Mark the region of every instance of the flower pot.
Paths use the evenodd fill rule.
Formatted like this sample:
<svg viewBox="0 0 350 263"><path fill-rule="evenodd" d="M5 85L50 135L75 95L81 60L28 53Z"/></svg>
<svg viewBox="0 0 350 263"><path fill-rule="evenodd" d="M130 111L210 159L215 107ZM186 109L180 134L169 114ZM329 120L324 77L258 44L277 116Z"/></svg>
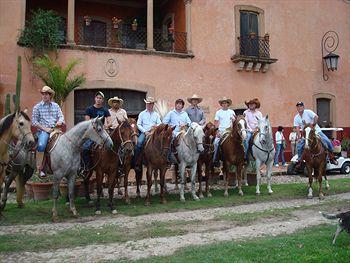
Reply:
<svg viewBox="0 0 350 263"><path fill-rule="evenodd" d="M34 195L33 191L32 182L27 182L25 185L26 192L28 197L31 199L33 199Z"/></svg>
<svg viewBox="0 0 350 263"><path fill-rule="evenodd" d="M249 186L255 186L257 185L257 181L256 174L254 173L247 173L247 182Z"/></svg>
<svg viewBox="0 0 350 263"><path fill-rule="evenodd" d="M51 182L46 183L32 182L32 184L34 200L45 200L49 199L52 189L53 183Z"/></svg>
<svg viewBox="0 0 350 263"><path fill-rule="evenodd" d="M113 24L113 28L115 29L119 29L117 28L119 27L117 23L115 24Z"/></svg>
<svg viewBox="0 0 350 263"><path fill-rule="evenodd" d="M135 31L137 30L137 26L139 25L136 24L132 24L132 30Z"/></svg>
<svg viewBox="0 0 350 263"><path fill-rule="evenodd" d="M65 182L61 183L60 184L60 192L62 197L66 197L68 194L68 184ZM82 182L77 180L75 183L74 192L74 196L78 196L80 186L82 183Z"/></svg>

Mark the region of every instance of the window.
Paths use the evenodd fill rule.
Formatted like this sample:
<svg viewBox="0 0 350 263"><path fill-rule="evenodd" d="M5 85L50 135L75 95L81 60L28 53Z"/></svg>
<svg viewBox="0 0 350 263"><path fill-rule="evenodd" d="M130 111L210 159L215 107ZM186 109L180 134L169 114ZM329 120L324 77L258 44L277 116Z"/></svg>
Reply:
<svg viewBox="0 0 350 263"><path fill-rule="evenodd" d="M240 53L241 55L250 56L259 56L259 30L258 13L247 11L240 11Z"/></svg>
<svg viewBox="0 0 350 263"><path fill-rule="evenodd" d="M59 28L60 41L62 44L66 43L67 31L67 19L65 17L61 17L61 22Z"/></svg>
<svg viewBox="0 0 350 263"><path fill-rule="evenodd" d="M319 98L316 100L317 108L317 115L319 116L318 123L321 127L328 127L332 126L331 119L331 100L326 98Z"/></svg>
<svg viewBox="0 0 350 263"><path fill-rule="evenodd" d="M84 26L84 43L85 45L102 46L106 46L106 33L107 29L106 27L106 23L94 20L93 20L89 26Z"/></svg>

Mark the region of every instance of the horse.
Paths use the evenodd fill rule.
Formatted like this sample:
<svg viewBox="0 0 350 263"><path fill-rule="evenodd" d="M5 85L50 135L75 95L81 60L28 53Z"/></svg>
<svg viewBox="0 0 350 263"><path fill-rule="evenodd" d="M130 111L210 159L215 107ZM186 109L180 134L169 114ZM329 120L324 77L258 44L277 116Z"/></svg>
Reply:
<svg viewBox="0 0 350 263"><path fill-rule="evenodd" d="M59 184L63 177L66 177L68 186L70 210L76 218L78 215L74 202L74 186L78 170L80 166L82 146L86 139L90 139L100 146L109 148L113 148L113 143L110 137L103 127L102 117L96 117L96 118L79 123L67 132L59 136L55 145L50 151L51 167L53 174L53 197L52 220L57 221L57 202L59 194Z"/></svg>
<svg viewBox="0 0 350 263"><path fill-rule="evenodd" d="M195 190L195 179L198 159L200 154L204 151L203 142L204 134L203 127L196 123L192 123L186 132L182 131L179 135L178 142L176 149L178 153L179 167L180 178L181 182L180 187L180 201L185 203L184 191L185 179L186 181L185 173L186 167L189 167L191 171L191 190L192 196L194 200L199 200Z"/></svg>
<svg viewBox="0 0 350 263"><path fill-rule="evenodd" d="M235 119L232 124L231 130L228 131L228 134L224 135L221 141L221 148L223 163L223 171L225 175L225 189L224 196L228 197L228 182L232 174L230 170L232 165L236 165L236 171L238 187L238 191L239 195L243 196L242 185L242 173L245 162L244 157L244 153L243 142L247 136L247 125L244 116L238 115Z"/></svg>
<svg viewBox="0 0 350 263"><path fill-rule="evenodd" d="M260 187L261 175L260 168L262 164L265 164L267 168L267 185L268 193L272 194L273 192L271 188L271 179L272 169L275 152L274 144L273 139L272 130L269 119L267 114L266 117L258 120L258 132L254 134L252 140L253 142L250 149L248 156L248 162L252 162L255 161L256 174L257 176L256 195L260 195ZM246 183L247 181L247 170L248 164L244 170L244 175Z"/></svg>
<svg viewBox="0 0 350 263"><path fill-rule="evenodd" d="M24 207L23 199L25 183L31 178L35 171L36 167L36 162L35 151L22 146L24 144L20 141L17 141L17 144L10 147L14 149L10 151L10 156L11 160L8 165L6 169L5 184L4 191L2 199L2 205L3 205L2 209L4 209L6 205L8 191L10 186L14 179L16 180L16 186L17 204L20 209Z"/></svg>
<svg viewBox="0 0 350 263"><path fill-rule="evenodd" d="M197 168L199 187L199 198L204 198L202 190L202 167L204 163L205 165L205 175L206 187L205 191L208 197L212 197L212 195L210 191L210 189L212 182L212 178L214 171L213 163L214 145L214 141L217 129L213 123L210 122L205 125L203 130L204 132L204 151L201 155L200 153L197 164Z"/></svg>
<svg viewBox="0 0 350 263"><path fill-rule="evenodd" d="M152 185L152 174L155 170L159 170L160 174L160 183L161 187L160 192L160 202L164 204L167 202L164 197L165 185L165 174L168 166L168 162L167 157L171 142L173 129L170 125L166 124L161 124L155 128L146 142L144 149L144 154L143 158L147 169L147 186L146 205L149 206L151 193L150 193ZM139 188L140 179L139 179L137 183Z"/></svg>
<svg viewBox="0 0 350 263"><path fill-rule="evenodd" d="M116 129L111 132L110 136L113 142L113 149L97 149L94 154L95 159L99 160L95 168L96 174L97 199L96 206L96 210L95 214L101 214L100 203L100 199L103 188L103 182L104 174L107 174L107 181L109 197L108 205L112 212L112 214L116 214L117 212L113 203L114 189L118 179L122 175L117 176L121 167L124 171L124 185L125 191L124 198L126 203L131 203L128 194L128 176L130 169L132 156L134 151L134 147L132 140L133 130L128 120L120 122Z"/></svg>
<svg viewBox="0 0 350 263"><path fill-rule="evenodd" d="M15 140L19 140L21 143L21 147L26 147L31 148L35 143L34 137L31 131L30 119L26 113L26 109L25 111L18 111L15 113L10 114L6 116L0 120L0 196L1 198L2 187L5 176L5 168L11 160L15 158L15 156L9 158L8 152L11 141ZM1 202L0 204L0 214L1 216L1 211L4 206Z"/></svg>
<svg viewBox="0 0 350 263"><path fill-rule="evenodd" d="M318 179L319 185L319 198L323 200L324 196L322 190L322 174L325 178L327 190L329 187L328 181L326 175L326 171L327 153L324 148L320 138L318 138L315 131L315 127L311 124L309 124L304 126L305 140L305 148L302 156L305 161L308 174L309 181L308 188L308 193L307 197L310 199L313 198L313 189L312 191L313 176L312 172L314 171L314 176Z"/></svg>

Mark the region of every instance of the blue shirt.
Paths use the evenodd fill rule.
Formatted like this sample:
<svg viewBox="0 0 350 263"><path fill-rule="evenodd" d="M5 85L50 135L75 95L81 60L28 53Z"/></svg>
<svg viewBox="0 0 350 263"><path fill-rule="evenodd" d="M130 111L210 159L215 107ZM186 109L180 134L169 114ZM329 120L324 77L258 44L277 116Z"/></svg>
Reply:
<svg viewBox="0 0 350 263"><path fill-rule="evenodd" d="M190 126L191 125L191 121L187 113L188 112L183 111L179 112L174 109L175 110L170 111L165 117L163 121L163 123L168 124L174 127L175 126L173 133L176 133L180 131L180 126L182 125L186 125Z"/></svg>
<svg viewBox="0 0 350 263"><path fill-rule="evenodd" d="M110 115L109 111L105 108L104 107L96 108L96 107L92 105L87 108L85 112L85 115L89 116L92 119L98 117L109 117Z"/></svg>
<svg viewBox="0 0 350 263"><path fill-rule="evenodd" d="M199 107L198 106L194 107L191 104L186 110L187 113L189 117L192 122L195 122L201 125L205 124L206 118L205 120L205 116L203 110Z"/></svg>
<svg viewBox="0 0 350 263"><path fill-rule="evenodd" d="M55 127L57 122L65 123L64 122L64 117L62 112L58 104L54 102L50 102L46 103L43 101L40 102L34 106L32 114L32 126L36 126L40 125L47 128L51 128Z"/></svg>
<svg viewBox="0 0 350 263"><path fill-rule="evenodd" d="M161 122L160 117L158 113L154 111L151 112L146 109L139 114L137 122L137 126L139 130L139 131L143 133L147 131L147 132L151 130L153 126L157 126L157 125L161 124Z"/></svg>
<svg viewBox="0 0 350 263"><path fill-rule="evenodd" d="M294 118L294 126L297 126L301 128L301 129L305 129L304 128L303 120L306 124L308 124L314 123L314 117L317 115L313 111L308 109L304 109L304 110L301 116L300 116L299 112ZM318 124L316 124L315 127L316 133L319 133L321 130Z"/></svg>

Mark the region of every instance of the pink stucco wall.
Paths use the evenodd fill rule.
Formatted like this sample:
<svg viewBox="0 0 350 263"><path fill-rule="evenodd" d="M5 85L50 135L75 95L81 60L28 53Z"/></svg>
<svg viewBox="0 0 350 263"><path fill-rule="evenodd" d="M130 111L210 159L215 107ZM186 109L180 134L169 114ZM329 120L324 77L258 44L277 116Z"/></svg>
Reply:
<svg viewBox="0 0 350 263"><path fill-rule="evenodd" d="M171 103L178 97L186 98L195 92L204 97L203 105L209 107L208 120L212 119L219 106L217 102L220 97L225 96L232 98L234 105L242 105L247 98L258 97L262 103L261 111L269 114L273 126L291 126L295 110L295 101L303 100L309 108L313 108L313 95L317 93L327 93L335 96L335 126L350 127L350 73L350 22L349 17L350 5L344 1L328 0L314 1L236 0L192 0L192 51L196 57L187 59L152 55L130 54L72 50L60 50L59 57L63 64L73 57L82 58L83 62L76 70L86 72L88 80L87 86L92 83L107 83L112 86L120 87L120 83L128 83L128 88L137 87L144 85L152 87L155 98L165 98ZM267 73L255 72L238 72L230 59L235 52L234 6L240 4L257 6L265 11L265 31L270 33L270 41L271 57L279 59L270 68ZM21 27L20 0L2 0L0 4L0 74L1 104L6 92L13 92L16 75L16 56L30 54L29 50L16 46L17 29ZM339 33L340 43L336 53L341 56L338 71L329 73L330 79L326 82L322 79L321 42L322 35L329 30L335 30ZM38 91L41 84L30 75L30 68L24 59L23 89L22 104L26 107L32 108L33 104L39 99ZM119 64L119 74L114 78L107 77L103 67L109 57L115 58ZM67 119L72 122L73 108L66 107Z"/></svg>

